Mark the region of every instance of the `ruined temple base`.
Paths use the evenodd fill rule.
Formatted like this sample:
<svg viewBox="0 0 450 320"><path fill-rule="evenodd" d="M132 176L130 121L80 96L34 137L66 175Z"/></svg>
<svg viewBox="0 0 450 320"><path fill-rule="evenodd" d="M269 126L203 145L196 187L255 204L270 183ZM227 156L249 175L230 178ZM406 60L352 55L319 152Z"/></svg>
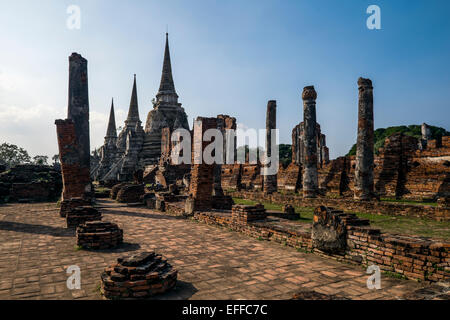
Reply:
<svg viewBox="0 0 450 320"><path fill-rule="evenodd" d="M163 293L173 288L176 284L178 271L169 264L166 259L154 252L143 252L131 256L117 259L117 263L106 268L101 276L101 291L105 298L110 299L142 299Z"/></svg>
<svg viewBox="0 0 450 320"><path fill-rule="evenodd" d="M78 207L72 209L68 212L66 218L66 228L75 228L89 221L100 221L102 218L102 214L96 209L90 206L84 206Z"/></svg>
<svg viewBox="0 0 450 320"><path fill-rule="evenodd" d="M123 186L122 186L118 192L116 198L117 201L123 203L135 203L140 202L140 197L145 194L145 188L143 184L131 184Z"/></svg>
<svg viewBox="0 0 450 320"><path fill-rule="evenodd" d="M232 208L232 218L235 223L242 224L247 224L248 222L266 219L267 215L265 208L262 204L257 204L253 206L251 205L234 205Z"/></svg>
<svg viewBox="0 0 450 320"><path fill-rule="evenodd" d="M117 224L108 222L86 222L85 224L78 226L76 231L77 245L85 249L102 249L113 248L118 246L123 243L123 230L119 228Z"/></svg>
<svg viewBox="0 0 450 320"><path fill-rule="evenodd" d="M61 203L60 210L59 212L61 217L65 218L69 212L73 209L77 208L78 207L89 206L93 203L91 201L80 198L70 198L72 199L62 201Z"/></svg>

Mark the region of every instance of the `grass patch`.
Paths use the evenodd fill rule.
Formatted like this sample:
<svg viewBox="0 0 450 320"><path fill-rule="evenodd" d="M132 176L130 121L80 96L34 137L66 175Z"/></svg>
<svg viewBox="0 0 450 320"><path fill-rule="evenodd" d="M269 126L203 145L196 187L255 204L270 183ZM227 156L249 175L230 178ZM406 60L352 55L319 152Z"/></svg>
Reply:
<svg viewBox="0 0 450 320"><path fill-rule="evenodd" d="M74 247L75 251L79 251L83 249L82 246L75 245Z"/></svg>
<svg viewBox="0 0 450 320"><path fill-rule="evenodd" d="M387 276L391 278L402 279L407 279L407 277L401 274L393 272L387 271L383 271L382 273Z"/></svg>
<svg viewBox="0 0 450 320"><path fill-rule="evenodd" d="M436 238L447 240L450 240L450 224L447 222L443 222L415 217L394 216L384 215L378 215L365 213L353 212L360 218L369 220L371 227L380 229L383 232L402 234ZM295 211L300 214L301 218L295 221L299 223L312 223L313 219L313 214L314 208L308 207L295 207ZM282 205L265 202L261 202L264 206L266 210L282 211ZM257 203L257 201L237 198L233 198L236 204L253 205Z"/></svg>
<svg viewBox="0 0 450 320"><path fill-rule="evenodd" d="M450 224L447 222L442 222L433 220L414 217L393 216L369 214L365 213L356 213L359 218L369 219L371 227L377 228L385 232L403 234L437 238L448 240L450 240Z"/></svg>
<svg viewBox="0 0 450 320"><path fill-rule="evenodd" d="M422 205L435 206L435 207L437 206L437 202L428 201L430 202L424 201L420 201L404 199L386 198L381 198L380 200L383 202L399 203L404 204Z"/></svg>
<svg viewBox="0 0 450 320"><path fill-rule="evenodd" d="M106 193L111 191L111 189L106 187L97 187L96 186L95 191L101 193Z"/></svg>

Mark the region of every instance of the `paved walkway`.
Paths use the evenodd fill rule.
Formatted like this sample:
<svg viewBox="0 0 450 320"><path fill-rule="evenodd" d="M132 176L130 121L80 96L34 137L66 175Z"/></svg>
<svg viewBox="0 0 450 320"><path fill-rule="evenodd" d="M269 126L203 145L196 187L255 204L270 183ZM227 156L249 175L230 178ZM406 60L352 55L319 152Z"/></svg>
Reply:
<svg viewBox="0 0 450 320"><path fill-rule="evenodd" d="M366 286L367 276L362 268L341 263L312 254L299 252L294 249L277 244L250 238L241 234L190 220L181 219L150 211L144 208L123 207L110 201L102 201L104 220L116 222L124 229L124 245L119 249L100 252L77 250L74 232L65 228L65 220L60 217L54 203L0 205L0 299L102 299L99 291L100 275L104 268L115 261L117 257L139 250L154 250L166 256L179 271L179 281L175 290L160 297L164 299L289 299L300 290L309 290L351 299L398 299L419 289L425 284L382 276L382 290L369 290ZM66 270L69 265L78 265L81 269L81 290L71 290L66 287Z"/></svg>

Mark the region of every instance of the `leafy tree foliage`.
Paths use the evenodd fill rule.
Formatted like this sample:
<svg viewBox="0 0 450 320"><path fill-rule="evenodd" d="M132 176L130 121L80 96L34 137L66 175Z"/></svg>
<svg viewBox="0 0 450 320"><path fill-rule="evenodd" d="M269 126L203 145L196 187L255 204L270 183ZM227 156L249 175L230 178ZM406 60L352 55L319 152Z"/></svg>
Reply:
<svg viewBox="0 0 450 320"><path fill-rule="evenodd" d="M60 163L59 162L59 156L60 155L56 154L52 156L52 160L54 164Z"/></svg>
<svg viewBox="0 0 450 320"><path fill-rule="evenodd" d="M19 164L30 163L31 159L27 151L13 144L4 143L0 145L0 164L2 164L9 168Z"/></svg>
<svg viewBox="0 0 450 320"><path fill-rule="evenodd" d="M48 156L39 155L35 155L37 156L33 157L33 162L38 165L48 165Z"/></svg>
<svg viewBox="0 0 450 320"><path fill-rule="evenodd" d="M385 147L384 146L385 139L395 133L402 133L409 136L415 137L419 139L421 138L421 125L411 125L407 126L394 126L386 128L379 128L374 131L374 150L375 154L378 154L379 148ZM440 127L430 126L432 139L436 139L443 136L450 136L450 132ZM356 144L354 144L347 155L349 156L356 155Z"/></svg>
<svg viewBox="0 0 450 320"><path fill-rule="evenodd" d="M285 168L291 163L292 159L292 145L288 144L280 144L279 147L279 160L280 162L283 166Z"/></svg>

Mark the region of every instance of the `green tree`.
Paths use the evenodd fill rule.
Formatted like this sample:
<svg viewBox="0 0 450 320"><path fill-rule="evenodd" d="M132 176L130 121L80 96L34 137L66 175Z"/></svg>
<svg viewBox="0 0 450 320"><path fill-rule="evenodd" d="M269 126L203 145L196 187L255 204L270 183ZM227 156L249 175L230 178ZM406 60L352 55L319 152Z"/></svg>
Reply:
<svg viewBox="0 0 450 320"><path fill-rule="evenodd" d="M291 163L292 159L292 146L289 144L279 144L279 160L280 162L285 168Z"/></svg>
<svg viewBox="0 0 450 320"><path fill-rule="evenodd" d="M13 144L4 143L0 145L0 164L6 165L7 168L9 168L19 164L30 163L31 159L27 151Z"/></svg>
<svg viewBox="0 0 450 320"><path fill-rule="evenodd" d="M374 153L378 154L380 148L384 147L385 139L395 133L400 133L420 139L421 137L421 125L412 125L406 126L394 126L386 128L379 128L374 131ZM440 127L430 126L432 139L436 139L443 136L449 136L450 132ZM356 155L356 144L354 144L347 155L348 156Z"/></svg>
<svg viewBox="0 0 450 320"><path fill-rule="evenodd" d="M37 156L33 157L33 162L38 165L48 165L48 156L39 155L35 155Z"/></svg>
<svg viewBox="0 0 450 320"><path fill-rule="evenodd" d="M53 164L55 164L59 163L59 156L60 155L56 154L52 156Z"/></svg>

